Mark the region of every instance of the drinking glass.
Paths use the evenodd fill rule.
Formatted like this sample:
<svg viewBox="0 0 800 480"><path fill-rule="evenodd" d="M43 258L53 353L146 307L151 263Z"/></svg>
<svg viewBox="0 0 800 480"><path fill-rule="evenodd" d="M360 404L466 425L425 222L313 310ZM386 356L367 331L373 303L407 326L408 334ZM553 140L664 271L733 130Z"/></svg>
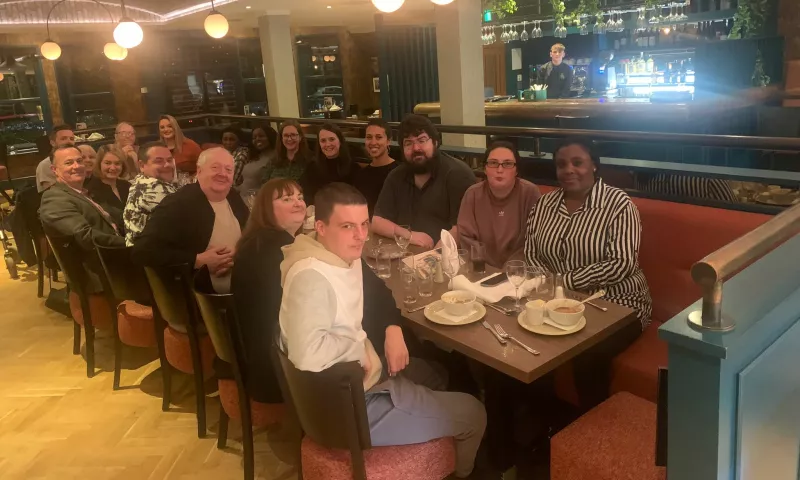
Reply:
<svg viewBox="0 0 800 480"><path fill-rule="evenodd" d="M512 26L513 30L511 38L512 41L516 41L519 40L519 34L517 30L517 25L514 25Z"/></svg>
<svg viewBox="0 0 800 480"><path fill-rule="evenodd" d="M393 234L396 244L400 248L401 252L401 257L405 255L411 239L412 233L410 226L406 225L399 225L395 227Z"/></svg>
<svg viewBox="0 0 800 480"><path fill-rule="evenodd" d="M526 279L540 279L540 285L541 283L541 277L544 272L537 267L529 266L525 268L527 272ZM527 295L527 299L531 301L539 298L538 286L530 290Z"/></svg>
<svg viewBox="0 0 800 480"><path fill-rule="evenodd" d="M504 270L509 281L515 288L515 310L519 312L522 308L520 304L519 288L525 281L527 276L526 265L524 261L518 260L512 260L507 262L506 262Z"/></svg>
<svg viewBox="0 0 800 480"><path fill-rule="evenodd" d="M529 40L529 35L527 31L527 23L525 20L523 23L523 31L521 35L520 36L520 40L524 42Z"/></svg>
<svg viewBox="0 0 800 480"><path fill-rule="evenodd" d="M245 198L245 202L249 209L252 210L254 206L255 202L255 199L258 192L258 190L252 189L247 191Z"/></svg>
<svg viewBox="0 0 800 480"><path fill-rule="evenodd" d="M660 21L660 7L654 7L649 22L651 25L655 25L659 23Z"/></svg>
<svg viewBox="0 0 800 480"><path fill-rule="evenodd" d="M422 264L420 265L415 265L415 274L417 283L418 293L420 297L431 297L433 293L433 285L435 273L428 264Z"/></svg>
<svg viewBox="0 0 800 480"><path fill-rule="evenodd" d="M415 280L415 272L414 255L411 253L407 253L400 257L399 266L401 280L404 288L404 304L408 305L416 303Z"/></svg>
<svg viewBox="0 0 800 480"><path fill-rule="evenodd" d="M537 288L537 293L541 296L543 300L548 301L554 299L555 294L554 281L554 277L552 273L546 272L540 272L540 282Z"/></svg>
<svg viewBox="0 0 800 480"><path fill-rule="evenodd" d="M543 36L543 32L541 28L541 21L537 21L536 38L542 38Z"/></svg>
<svg viewBox="0 0 800 480"><path fill-rule="evenodd" d="M601 14L596 17L596 21L593 27L593 33L596 34L604 34L605 32L605 24L603 20L603 15Z"/></svg>
<svg viewBox="0 0 800 480"><path fill-rule="evenodd" d="M384 254L384 250L381 246L377 248L375 264L376 264L376 274L379 278L386 279L391 278L391 260L389 256Z"/></svg>
<svg viewBox="0 0 800 480"><path fill-rule="evenodd" d="M584 35L582 36L588 35L589 31L588 26L584 19L582 17L580 24L580 29L579 31L580 35Z"/></svg>
<svg viewBox="0 0 800 480"><path fill-rule="evenodd" d="M470 246L470 254L472 265L472 272L482 274L486 272L485 265L485 247L483 243L479 242Z"/></svg>
<svg viewBox="0 0 800 480"><path fill-rule="evenodd" d="M457 276L461 268L462 262L466 263L466 259L462 258L462 252L466 253L466 250L458 250L458 262L455 263L442 259L442 269L445 274L449 279L450 281L448 284L450 289L452 289L452 282L453 278Z"/></svg>

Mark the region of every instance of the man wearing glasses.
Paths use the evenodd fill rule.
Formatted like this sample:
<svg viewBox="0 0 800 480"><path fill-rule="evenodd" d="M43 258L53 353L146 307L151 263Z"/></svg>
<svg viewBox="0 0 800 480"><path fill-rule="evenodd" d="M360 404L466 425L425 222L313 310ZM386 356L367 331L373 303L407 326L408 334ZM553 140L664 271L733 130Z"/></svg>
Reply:
<svg viewBox="0 0 800 480"><path fill-rule="evenodd" d="M115 133L115 146L125 154L127 158L125 159L126 167L126 171L132 179L139 170L138 167L138 153L139 147L136 143L136 133L132 125L126 122L121 122L116 126Z"/></svg>
<svg viewBox="0 0 800 480"><path fill-rule="evenodd" d="M552 46L550 53L551 61L545 64L539 69L536 84L547 84L547 98L552 99L569 98L571 88L573 81L573 71L572 67L562 62L565 56L565 48L563 44L557 43Z"/></svg>
<svg viewBox="0 0 800 480"><path fill-rule="evenodd" d="M439 242L441 230L449 230L455 239L459 238L457 224L460 206L465 191L476 182L475 175L467 164L448 155L441 151L438 132L427 117L409 114L401 122L399 129L405 162L393 170L388 176L378 198L373 217L373 232L391 238L400 225L410 225L412 232L410 244L432 249Z"/></svg>

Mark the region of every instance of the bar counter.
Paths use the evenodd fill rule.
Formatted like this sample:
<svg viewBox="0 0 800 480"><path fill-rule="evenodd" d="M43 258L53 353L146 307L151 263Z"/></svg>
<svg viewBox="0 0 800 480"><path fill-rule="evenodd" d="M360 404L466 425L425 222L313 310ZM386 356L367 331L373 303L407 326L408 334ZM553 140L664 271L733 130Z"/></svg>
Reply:
<svg viewBox="0 0 800 480"><path fill-rule="evenodd" d="M559 126L567 128L607 129L629 131L685 131L689 133L710 133L707 126L715 120L723 119L748 108L765 104L779 99L782 93L775 87L745 89L732 95L718 95L713 98L681 103L652 102L647 98L598 97L559 99L534 102L522 102L514 100L485 103L486 125L541 127ZM414 113L440 119L440 103L419 103L414 109ZM737 130L726 133L746 134L738 128L728 127L726 121L716 123L725 130ZM559 117L580 117L577 119L562 119L559 123Z"/></svg>

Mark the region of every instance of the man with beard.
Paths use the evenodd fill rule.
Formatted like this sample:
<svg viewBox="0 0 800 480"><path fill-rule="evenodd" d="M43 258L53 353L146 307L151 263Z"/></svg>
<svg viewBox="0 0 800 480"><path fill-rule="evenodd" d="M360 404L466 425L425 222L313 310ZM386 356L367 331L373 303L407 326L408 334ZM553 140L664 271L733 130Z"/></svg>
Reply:
<svg viewBox="0 0 800 480"><path fill-rule="evenodd" d="M391 238L401 225L409 225L412 232L411 244L431 249L439 242L441 230L449 230L454 238L458 238L457 223L462 198L466 190L477 181L469 166L441 151L438 131L426 116L408 114L401 123L399 129L405 162L389 174L378 198L373 217L373 232Z"/></svg>

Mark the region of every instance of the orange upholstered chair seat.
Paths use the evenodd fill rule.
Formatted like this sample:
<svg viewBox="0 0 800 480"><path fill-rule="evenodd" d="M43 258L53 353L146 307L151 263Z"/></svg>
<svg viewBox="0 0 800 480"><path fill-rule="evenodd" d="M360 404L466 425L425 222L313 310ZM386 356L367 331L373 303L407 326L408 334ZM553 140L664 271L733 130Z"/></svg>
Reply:
<svg viewBox="0 0 800 480"><path fill-rule="evenodd" d="M364 456L367 476L368 480L443 480L455 470L455 447L452 437L446 437L419 444L397 446L377 447L364 451ZM349 480L353 478L349 451L322 447L306 436L302 441L301 452L302 473L305 480Z"/></svg>
<svg viewBox="0 0 800 480"><path fill-rule="evenodd" d="M264 403L255 401L251 399L250 402L251 416L251 420L254 427L262 427L277 423L285 417L286 411L285 403ZM240 420L240 416L239 395L235 380L229 379L218 379L220 403L228 417L236 420Z"/></svg>
<svg viewBox="0 0 800 480"><path fill-rule="evenodd" d="M92 324L94 328L108 329L112 327L110 310L107 300L103 294L89 294L88 299ZM80 325L84 327L84 319L80 299L76 293L70 291L69 296L69 301L70 311L74 320Z"/></svg>
<svg viewBox="0 0 800 480"><path fill-rule="evenodd" d="M194 370L192 361L189 337L187 333L180 332L168 326L164 331L164 347L167 360L174 368L184 373L193 374ZM200 349L201 363L204 378L210 378L213 374L213 370L212 366L216 353L211 340L207 334L198 334L198 340Z"/></svg>
<svg viewBox="0 0 800 480"><path fill-rule="evenodd" d="M655 466L656 404L626 392L615 395L590 411L554 436L551 441L550 480L666 480L666 468Z"/></svg>
<svg viewBox="0 0 800 480"><path fill-rule="evenodd" d="M120 339L124 344L139 347L151 347L156 345L156 341L153 312L152 308L127 300L120 303L117 308L118 332Z"/></svg>

